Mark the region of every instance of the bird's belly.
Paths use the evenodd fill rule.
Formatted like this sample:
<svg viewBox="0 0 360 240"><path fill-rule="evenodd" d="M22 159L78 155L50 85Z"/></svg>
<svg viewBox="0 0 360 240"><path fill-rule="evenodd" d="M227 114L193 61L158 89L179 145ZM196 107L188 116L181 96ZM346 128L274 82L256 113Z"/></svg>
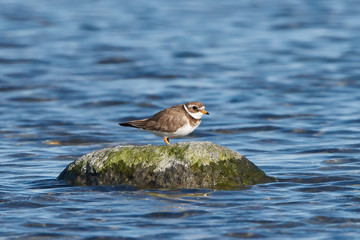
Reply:
<svg viewBox="0 0 360 240"><path fill-rule="evenodd" d="M195 130L198 126L200 124L198 124L194 126L189 125L191 124L187 124L180 128L176 131L172 133L167 132L151 131L154 134L158 136L165 137L173 138L177 138L185 136L189 134Z"/></svg>
<svg viewBox="0 0 360 240"><path fill-rule="evenodd" d="M172 133L171 132L171 136L167 136L171 138L181 137L185 136L189 134L195 130L197 126L192 126L189 124L187 124L177 130L176 132Z"/></svg>

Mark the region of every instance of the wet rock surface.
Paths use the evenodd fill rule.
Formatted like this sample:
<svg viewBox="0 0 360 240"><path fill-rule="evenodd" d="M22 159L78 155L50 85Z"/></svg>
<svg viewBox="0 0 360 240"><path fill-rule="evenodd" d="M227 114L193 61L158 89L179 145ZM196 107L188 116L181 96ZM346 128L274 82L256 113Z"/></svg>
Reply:
<svg viewBox="0 0 360 240"><path fill-rule="evenodd" d="M59 180L65 180L76 185L130 185L142 188L158 188L173 189L196 188L227 189L231 189L247 185L270 182L275 181L275 178L268 176L254 164L242 155L223 146L220 146L210 142L183 142L165 146L156 146L152 145L136 146L120 146L98 150L82 156L74 162L70 163L58 177Z"/></svg>

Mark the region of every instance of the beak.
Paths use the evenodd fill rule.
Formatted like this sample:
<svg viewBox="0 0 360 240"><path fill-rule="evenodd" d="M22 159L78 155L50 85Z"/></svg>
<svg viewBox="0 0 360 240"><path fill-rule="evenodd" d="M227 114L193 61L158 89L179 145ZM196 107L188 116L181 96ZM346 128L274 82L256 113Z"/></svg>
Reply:
<svg viewBox="0 0 360 240"><path fill-rule="evenodd" d="M202 113L205 114L209 115L209 113L207 111L203 110L202 109Z"/></svg>

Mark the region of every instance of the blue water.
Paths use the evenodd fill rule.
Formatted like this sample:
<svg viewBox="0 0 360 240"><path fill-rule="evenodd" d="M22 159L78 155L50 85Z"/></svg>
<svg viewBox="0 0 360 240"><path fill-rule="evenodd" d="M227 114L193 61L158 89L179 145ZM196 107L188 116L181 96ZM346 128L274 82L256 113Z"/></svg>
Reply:
<svg viewBox="0 0 360 240"><path fill-rule="evenodd" d="M1 0L0 6L0 238L7 239L227 239L241 238L296 239L360 239L360 127L360 2L356 0L329 1L297 0L281 1L191 0L177 1L153 0L117 1L113 0L91 1ZM191 136L171 141L209 141L226 146L246 156L269 175L277 177L279 182L246 187L235 191L215 191L206 189L156 190L137 189L130 186L99 186L79 187L56 181L57 176L71 162L81 155L104 147L128 144L164 144L162 139L149 133L117 126L118 122L147 117L166 107L194 100L202 101L210 113Z"/></svg>

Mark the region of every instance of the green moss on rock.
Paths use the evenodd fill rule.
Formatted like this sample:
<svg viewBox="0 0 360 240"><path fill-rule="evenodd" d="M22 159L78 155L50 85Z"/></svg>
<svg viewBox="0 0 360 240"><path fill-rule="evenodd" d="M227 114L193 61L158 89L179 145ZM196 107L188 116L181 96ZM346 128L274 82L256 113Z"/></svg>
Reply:
<svg viewBox="0 0 360 240"><path fill-rule="evenodd" d="M225 147L208 142L184 142L166 146L155 146L151 145L139 146L120 146L98 150L83 156L68 165L59 176L58 179L67 181L73 184L80 185L133 185L142 188L162 188L169 189L192 188L231 189L247 185L270 182L275 181L275 178L268 176L254 164L240 154Z"/></svg>

